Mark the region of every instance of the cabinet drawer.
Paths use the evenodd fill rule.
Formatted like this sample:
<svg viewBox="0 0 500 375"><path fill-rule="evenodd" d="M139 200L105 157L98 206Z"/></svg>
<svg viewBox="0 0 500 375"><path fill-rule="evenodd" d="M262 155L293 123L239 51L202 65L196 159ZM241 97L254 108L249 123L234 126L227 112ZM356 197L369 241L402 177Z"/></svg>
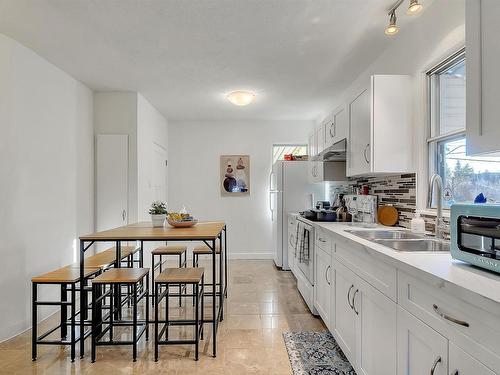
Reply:
<svg viewBox="0 0 500 375"><path fill-rule="evenodd" d="M397 301L397 272L395 268L375 258L371 253L372 250L347 239L335 238L334 241L335 253L335 257L359 276L395 302Z"/></svg>
<svg viewBox="0 0 500 375"><path fill-rule="evenodd" d="M332 252L332 238L330 234L325 229L316 227L315 230L315 245L319 247L325 251L329 254L333 253Z"/></svg>
<svg viewBox="0 0 500 375"><path fill-rule="evenodd" d="M437 280L435 284L429 282L425 282L401 271L398 271L398 290L399 304L403 307L459 346L467 349L469 353L487 366L500 373L500 315L500 306L494 311L481 309L481 306L471 304L450 293L442 282Z"/></svg>

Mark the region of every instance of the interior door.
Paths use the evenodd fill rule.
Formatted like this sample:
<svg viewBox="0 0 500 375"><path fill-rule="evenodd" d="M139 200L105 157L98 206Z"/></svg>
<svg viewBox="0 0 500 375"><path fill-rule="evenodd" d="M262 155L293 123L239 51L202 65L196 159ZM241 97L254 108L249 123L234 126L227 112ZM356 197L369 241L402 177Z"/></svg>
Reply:
<svg viewBox="0 0 500 375"><path fill-rule="evenodd" d="M403 375L420 375L424 374L443 375L447 375L448 359L448 340L421 321L402 308L398 306L397 319L397 342L398 364L398 374Z"/></svg>
<svg viewBox="0 0 500 375"><path fill-rule="evenodd" d="M358 95L349 105L349 130L350 134L349 141L349 152L348 159L350 176L364 174L370 172L370 154L371 156L370 143L371 132L370 111L371 107L370 102L370 90L367 88Z"/></svg>
<svg viewBox="0 0 500 375"><path fill-rule="evenodd" d="M396 303L391 300L369 284L360 279L357 284L361 290L356 295L353 302L355 309L358 313L357 318L357 348L356 352L357 356L358 375L396 375L397 371L397 360L396 325L397 307Z"/></svg>
<svg viewBox="0 0 500 375"><path fill-rule="evenodd" d="M105 230L125 225L128 223L128 135L97 135L96 141L96 226L98 231Z"/></svg>
<svg viewBox="0 0 500 375"><path fill-rule="evenodd" d="M486 367L481 363L463 350L451 342L449 344L449 366L451 375L495 375L495 373Z"/></svg>
<svg viewBox="0 0 500 375"><path fill-rule="evenodd" d="M355 274L339 262L335 262L335 299L335 331L339 340L339 344L347 358L354 364L355 363L356 325L356 316L351 304L351 300L356 289L355 286Z"/></svg>

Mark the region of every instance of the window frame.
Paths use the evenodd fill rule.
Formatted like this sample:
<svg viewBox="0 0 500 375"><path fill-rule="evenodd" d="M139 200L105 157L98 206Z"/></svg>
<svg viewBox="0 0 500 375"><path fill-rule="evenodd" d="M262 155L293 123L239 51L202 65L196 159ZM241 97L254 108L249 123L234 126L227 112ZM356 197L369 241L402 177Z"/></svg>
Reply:
<svg viewBox="0 0 500 375"><path fill-rule="evenodd" d="M455 140L466 136L466 128L452 131L442 134L439 133L440 125L440 113L438 109L440 108L440 94L439 80L434 78L462 61L466 61L465 46L456 51L425 72L426 84L427 117L426 134L427 156L428 159L427 182L434 173L439 173L440 157L439 148L439 144L446 141ZM426 204L426 209L434 209L433 202ZM443 210L449 210L449 206L443 205ZM427 196L426 202L430 201Z"/></svg>

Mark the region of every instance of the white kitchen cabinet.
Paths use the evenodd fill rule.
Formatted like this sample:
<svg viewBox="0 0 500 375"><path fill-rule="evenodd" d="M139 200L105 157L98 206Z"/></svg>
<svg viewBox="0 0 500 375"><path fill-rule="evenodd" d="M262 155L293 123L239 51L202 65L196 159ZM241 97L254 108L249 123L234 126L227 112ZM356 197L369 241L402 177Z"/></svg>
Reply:
<svg viewBox="0 0 500 375"><path fill-rule="evenodd" d="M412 170L412 150L411 81L411 77L404 75L373 75L370 80L370 84L360 90L348 104L349 115L348 170L348 175L353 176L370 174L393 173L407 172Z"/></svg>
<svg viewBox="0 0 500 375"><path fill-rule="evenodd" d="M397 346L398 362L397 366L399 375L420 375L424 374L439 375L447 375L448 365L448 340L430 327L412 315L402 308L398 306L397 317Z"/></svg>
<svg viewBox="0 0 500 375"><path fill-rule="evenodd" d="M489 369L477 360L460 348L453 343L451 341L449 344L449 375L495 375L495 373Z"/></svg>
<svg viewBox="0 0 500 375"><path fill-rule="evenodd" d="M328 118L329 121L325 122L325 149L340 141L348 137L348 124L347 111L345 106L341 106L334 111Z"/></svg>
<svg viewBox="0 0 500 375"><path fill-rule="evenodd" d="M310 160L315 156L317 155L317 134L315 129L309 134L308 143L308 148L309 160Z"/></svg>
<svg viewBox="0 0 500 375"><path fill-rule="evenodd" d="M316 135L317 149L316 154L320 154L325 148L325 125L327 121L328 120L324 120L321 124L318 125L315 131L316 131Z"/></svg>
<svg viewBox="0 0 500 375"><path fill-rule="evenodd" d="M288 215L288 263L289 267L293 274L297 273L296 272L296 261L295 257L296 249L297 221L292 215Z"/></svg>
<svg viewBox="0 0 500 375"><path fill-rule="evenodd" d="M331 261L332 259L331 254L317 246L315 246L315 270L314 301L314 305L326 325L330 328L331 285L332 278Z"/></svg>
<svg viewBox="0 0 500 375"><path fill-rule="evenodd" d="M500 107L497 102L500 97L500 76L498 72L498 63L500 59L500 0L467 0L465 4L466 34L466 54L467 74L466 97L466 121L467 153L471 155L488 153L500 151L500 126L499 122L500 114Z"/></svg>
<svg viewBox="0 0 500 375"><path fill-rule="evenodd" d="M357 317L356 332L357 336L356 341L356 370L358 375L397 375L397 362L396 325L397 307L396 303L391 300L366 282L359 280L356 286L356 290L353 295L353 306Z"/></svg>
<svg viewBox="0 0 500 375"><path fill-rule="evenodd" d="M335 276L335 326L334 330L337 341L348 359L354 365L356 357L356 315L353 308L352 302L353 294L355 291L356 276L353 272L339 262L334 262Z"/></svg>

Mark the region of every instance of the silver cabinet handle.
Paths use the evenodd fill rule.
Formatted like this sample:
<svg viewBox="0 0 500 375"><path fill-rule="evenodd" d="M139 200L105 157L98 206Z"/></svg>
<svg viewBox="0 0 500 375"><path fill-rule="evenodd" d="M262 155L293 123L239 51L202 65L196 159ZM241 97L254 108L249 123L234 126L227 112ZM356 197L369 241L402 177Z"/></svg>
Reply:
<svg viewBox="0 0 500 375"><path fill-rule="evenodd" d="M289 238L289 243L293 248L293 235L290 235Z"/></svg>
<svg viewBox="0 0 500 375"><path fill-rule="evenodd" d="M126 217L126 212L125 208L122 212L122 220L125 221Z"/></svg>
<svg viewBox="0 0 500 375"><path fill-rule="evenodd" d="M336 129L336 123L334 122L332 122L330 126L329 132L332 139L333 138L335 137ZM333 128L333 132L332 134L332 130Z"/></svg>
<svg viewBox="0 0 500 375"><path fill-rule="evenodd" d="M354 308L352 304L351 306L350 295L351 290L354 288L354 285L351 285L351 287L349 289L347 296L348 303L352 310Z"/></svg>
<svg viewBox="0 0 500 375"><path fill-rule="evenodd" d="M318 237L318 240L321 242L328 242L326 240L321 237Z"/></svg>
<svg viewBox="0 0 500 375"><path fill-rule="evenodd" d="M467 322L451 317L444 313L440 311L439 307L435 304L433 304L433 308L436 314L437 314L442 317L442 318L452 322L453 323L466 327L467 327L471 326Z"/></svg>
<svg viewBox="0 0 500 375"><path fill-rule="evenodd" d="M365 147L363 152L364 158L367 164L368 163L369 165L370 161L368 159L367 155L367 151L370 146L370 143L368 143Z"/></svg>
<svg viewBox="0 0 500 375"><path fill-rule="evenodd" d="M430 371L430 375L434 375L435 371L435 370L437 366L441 361L442 360L440 356L436 358Z"/></svg>
<svg viewBox="0 0 500 375"><path fill-rule="evenodd" d="M328 274L331 267L329 264L328 267L326 269L325 274L325 278L329 286L330 284L331 286L330 280L328 278Z"/></svg>
<svg viewBox="0 0 500 375"><path fill-rule="evenodd" d="M356 314L357 315L360 313L356 310L355 303L355 298L358 292L359 292L359 288L358 290L357 288L353 295L352 302L352 307L354 311Z"/></svg>

